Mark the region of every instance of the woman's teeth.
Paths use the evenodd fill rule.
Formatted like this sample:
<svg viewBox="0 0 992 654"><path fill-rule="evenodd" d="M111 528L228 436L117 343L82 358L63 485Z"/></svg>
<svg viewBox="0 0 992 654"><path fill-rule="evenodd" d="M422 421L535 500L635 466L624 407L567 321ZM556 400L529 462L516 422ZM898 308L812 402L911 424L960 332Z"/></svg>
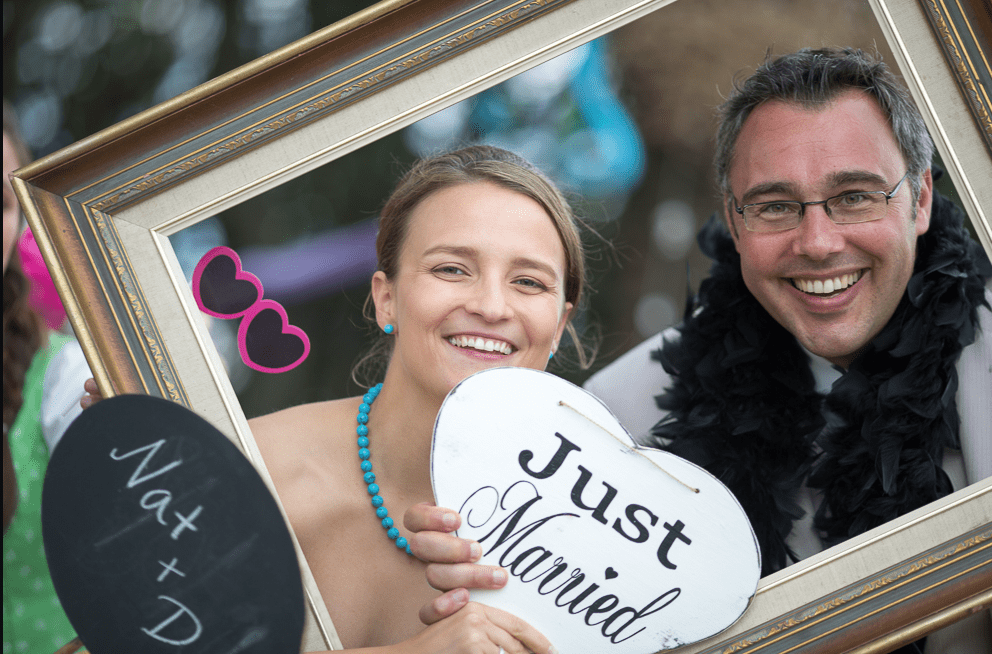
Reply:
<svg viewBox="0 0 992 654"><path fill-rule="evenodd" d="M505 342L467 336L451 336L448 339L451 344L458 347L469 348L473 348L480 351L493 352L498 352L504 354L510 354L513 350L512 346Z"/></svg>
<svg viewBox="0 0 992 654"><path fill-rule="evenodd" d="M844 275L830 279L822 280L823 279L811 280L796 278L792 278L793 285L798 289L809 294L829 294L837 292L849 287L859 280L863 274L865 270L860 270L853 273Z"/></svg>

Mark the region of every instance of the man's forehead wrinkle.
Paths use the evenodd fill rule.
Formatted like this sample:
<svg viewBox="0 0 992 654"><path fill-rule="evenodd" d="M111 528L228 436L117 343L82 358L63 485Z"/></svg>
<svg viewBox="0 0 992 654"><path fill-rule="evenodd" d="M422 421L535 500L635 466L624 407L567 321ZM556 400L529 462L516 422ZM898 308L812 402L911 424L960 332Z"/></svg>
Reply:
<svg viewBox="0 0 992 654"><path fill-rule="evenodd" d="M818 137L811 139L811 135L798 129L794 123L787 121L769 121L767 115L763 114L755 123L755 116L749 116L741 131L735 146L729 169L731 180L741 174L744 182L761 180L746 189L741 197L741 205L760 195L771 193L785 194L796 197L800 191L799 184L789 179L770 179L766 164L782 158L790 159L797 148L808 149L830 144ZM802 109L804 114L808 112L798 103L775 98L758 105L767 109L784 108L788 110ZM830 105L825 103L820 109L825 109ZM774 177L779 177L779 173L773 173Z"/></svg>

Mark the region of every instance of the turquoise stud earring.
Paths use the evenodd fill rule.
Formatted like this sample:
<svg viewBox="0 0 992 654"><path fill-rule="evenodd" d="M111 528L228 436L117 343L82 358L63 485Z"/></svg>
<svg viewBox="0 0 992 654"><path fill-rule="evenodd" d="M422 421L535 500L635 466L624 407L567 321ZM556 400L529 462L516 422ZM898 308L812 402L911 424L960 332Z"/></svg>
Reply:
<svg viewBox="0 0 992 654"><path fill-rule="evenodd" d="M395 326L389 323L388 323L383 327L383 331L387 334L392 334L395 330Z"/></svg>

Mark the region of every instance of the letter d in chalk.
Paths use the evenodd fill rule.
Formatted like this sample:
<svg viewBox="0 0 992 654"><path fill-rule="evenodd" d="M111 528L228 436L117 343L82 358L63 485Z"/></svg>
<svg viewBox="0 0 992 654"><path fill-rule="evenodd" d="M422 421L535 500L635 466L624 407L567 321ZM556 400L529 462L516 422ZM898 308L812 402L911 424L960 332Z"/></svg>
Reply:
<svg viewBox="0 0 992 654"><path fill-rule="evenodd" d="M144 633L159 641L170 645L183 646L191 643L197 640L202 633L202 625L194 613L188 608L178 601L168 596L161 595L157 599L163 599L168 601L179 607L178 611L152 629L140 628ZM158 633L184 615L188 615L191 620L195 630L191 636L181 640L175 640L161 636Z"/></svg>

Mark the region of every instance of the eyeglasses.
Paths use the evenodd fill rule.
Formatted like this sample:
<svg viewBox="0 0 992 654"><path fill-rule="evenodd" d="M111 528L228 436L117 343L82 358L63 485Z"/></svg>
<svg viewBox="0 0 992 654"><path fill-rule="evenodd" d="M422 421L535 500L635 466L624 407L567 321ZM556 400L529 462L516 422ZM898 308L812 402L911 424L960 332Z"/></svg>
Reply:
<svg viewBox="0 0 992 654"><path fill-rule="evenodd" d="M869 222L881 219L885 214L885 209L889 201L899 190L909 175L909 170L890 192L880 191L861 191L844 193L821 201L800 202L796 201L775 201L747 204L741 207L734 206L736 212L743 216L746 229L753 232L774 232L790 230L798 227L804 216L805 208L810 205L822 204L827 215L835 224L851 224Z"/></svg>

